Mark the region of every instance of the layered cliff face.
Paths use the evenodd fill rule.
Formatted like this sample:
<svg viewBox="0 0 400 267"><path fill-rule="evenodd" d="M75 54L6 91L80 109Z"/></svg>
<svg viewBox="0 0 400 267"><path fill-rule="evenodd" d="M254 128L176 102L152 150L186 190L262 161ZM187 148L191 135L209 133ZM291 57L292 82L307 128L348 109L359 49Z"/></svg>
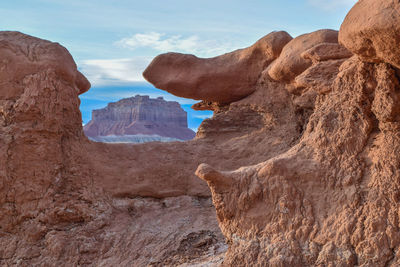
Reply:
<svg viewBox="0 0 400 267"><path fill-rule="evenodd" d="M166 101L161 97L155 99L151 99L147 96L143 96L137 95L137 96L120 100L114 103L109 103L107 107L102 109L92 111L92 120L84 126L84 131L87 136L96 139L100 139L105 136L121 136L144 135L157 135L161 137L175 138L181 140L189 140L194 138L195 134L191 129L188 129L186 112L181 108L178 102Z"/></svg>
<svg viewBox="0 0 400 267"><path fill-rule="evenodd" d="M395 53L397 36L387 24L396 22L399 17L397 2L360 0L345 19L339 33L331 30L321 30L291 39L284 33L273 33L249 48L204 61L191 56L168 54L158 56L145 73L146 78L171 92L170 77L179 79L173 83L186 85L173 90L175 94L202 100L195 108L215 110L213 118L205 120L199 129L196 139L186 142L132 145L92 143L83 134L78 106L78 94L88 89L88 84L80 74L66 50L59 45L17 33L0 32L1 77L4 87L0 87L0 261L1 265L178 266L355 266L400 266L400 179L399 175L400 157L400 87L395 59L386 52ZM230 95L232 80L236 78L240 87ZM190 79L180 78L179 74L191 73ZM186 65L183 72L179 64L183 57ZM242 66L250 66L248 77ZM233 78L231 70L241 70ZM223 87L212 87L212 80ZM360 31L352 26L362 24Z"/></svg>

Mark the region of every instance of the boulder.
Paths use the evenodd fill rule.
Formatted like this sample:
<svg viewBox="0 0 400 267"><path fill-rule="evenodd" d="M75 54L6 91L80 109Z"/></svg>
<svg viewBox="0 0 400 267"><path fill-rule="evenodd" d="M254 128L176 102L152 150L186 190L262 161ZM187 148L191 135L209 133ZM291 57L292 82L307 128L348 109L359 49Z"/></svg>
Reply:
<svg viewBox="0 0 400 267"><path fill-rule="evenodd" d="M278 81L282 81L289 82L293 80L296 76L300 74L312 65L312 60L301 57L302 53L315 46L322 43L337 43L338 32L333 30L319 30L314 32L302 35L292 40L283 48L282 52L278 58L269 66L268 70L268 74L273 80Z"/></svg>
<svg viewBox="0 0 400 267"><path fill-rule="evenodd" d="M339 42L352 52L360 57L363 61L370 62L386 62L400 69L400 34L400 5L399 1L389 0L360 0L354 6L347 15L341 26L339 34Z"/></svg>
<svg viewBox="0 0 400 267"><path fill-rule="evenodd" d="M199 58L193 55L174 53L168 53L157 56L151 63L144 72L143 76L156 87L160 89L165 90L175 95L182 97L221 103L231 103L249 95L254 92L256 83L261 73L274 59L278 57L283 47L292 39L288 33L282 31L280 32L273 32L264 37L248 48L236 50L236 51L212 58Z"/></svg>
<svg viewBox="0 0 400 267"><path fill-rule="evenodd" d="M350 58L353 54L344 47L341 45L337 43L322 43L320 44L315 46L307 50L300 55L305 59L309 59L314 63L322 61L330 60L343 59Z"/></svg>

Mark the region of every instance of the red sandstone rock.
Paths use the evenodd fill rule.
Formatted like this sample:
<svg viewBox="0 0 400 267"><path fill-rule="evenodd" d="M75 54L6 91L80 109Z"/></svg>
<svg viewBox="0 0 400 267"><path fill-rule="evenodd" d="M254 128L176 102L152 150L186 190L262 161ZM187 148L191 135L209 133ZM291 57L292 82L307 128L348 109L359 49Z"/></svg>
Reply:
<svg viewBox="0 0 400 267"><path fill-rule="evenodd" d="M193 55L170 53L164 54L156 57L143 73L143 76L156 87L167 91L177 96L201 100L224 103L231 103L247 96L254 92L256 83L260 74L264 68L276 58L278 57L282 49L292 38L285 32L272 32L258 41L250 47L242 49L213 58L198 58Z"/></svg>
<svg viewBox="0 0 400 267"><path fill-rule="evenodd" d="M280 143L275 142L270 133L293 141L292 132L297 133L296 122L298 118L292 105L287 105L291 95L273 84L259 89L250 99L236 103L201 127L201 132L197 140L188 142L134 145L93 143L87 140L82 131L78 94L88 88L77 87L83 83L73 78L73 72L77 73L75 64L66 64L66 59L59 62L65 69L61 72L53 63L43 60L32 66L26 54L20 54L19 44L31 51L46 44L46 49L34 57L41 58L67 59L71 57L66 50L57 44L20 34L6 32L7 47L1 49L0 58L4 56L16 66L5 79L10 83L8 96L0 96L0 265L135 265L176 265L181 263L206 264L212 262L221 262L225 245L216 221L214 208L210 203L210 193L206 184L193 174L202 161L224 169L234 169L240 165L254 164L261 161L266 154L287 150L287 141ZM251 146L255 142L261 142L270 148L267 152L262 146ZM213 125L218 125L219 135L212 129ZM275 120L280 126L271 129ZM252 107L247 101L258 103Z"/></svg>
<svg viewBox="0 0 400 267"><path fill-rule="evenodd" d="M324 61L316 63L301 74L295 78L294 84L296 87L303 88L312 89L319 93L326 93L330 91L338 73L339 73L339 68L345 60L327 60L329 61Z"/></svg>
<svg viewBox="0 0 400 267"><path fill-rule="evenodd" d="M282 52L278 58L269 66L268 71L269 76L274 80L279 81L292 81L296 76L300 74L304 71L311 66L311 60L301 57L301 54L311 48L322 43L337 43L338 32L333 30L320 30L312 33L302 35L297 37L289 42L282 50Z"/></svg>
<svg viewBox="0 0 400 267"><path fill-rule="evenodd" d="M187 121L187 114L181 107L178 102L166 101L163 98L151 99L147 96L138 96L124 99L114 103L109 103L107 107L102 109L92 111L92 120L84 126L85 134L90 137L108 136L113 135L119 136L124 135L135 135L139 134L148 135L157 135L163 137L168 137L183 140L189 140L195 138L195 132L188 128Z"/></svg>
<svg viewBox="0 0 400 267"><path fill-rule="evenodd" d="M345 59L350 58L353 54L344 47L341 45L337 43L322 43L320 44L315 46L307 50L301 54L301 57L312 60L313 63L329 60Z"/></svg>
<svg viewBox="0 0 400 267"><path fill-rule="evenodd" d="M400 176L395 167L399 163L400 141L400 111L395 104L399 97L399 83L394 70L386 64L367 64L352 58L343 64L330 93L318 101L300 141L288 150L259 164L241 168L235 171L220 172L205 164L198 166L197 175L206 181L211 188L220 226L230 245L224 261L226 266L248 266L256 264L263 266L373 266L398 265L400 261L395 252L400 243L398 224L399 217L397 196L400 189L397 180Z"/></svg>
<svg viewBox="0 0 400 267"><path fill-rule="evenodd" d="M190 265L204 266L221 263L228 266L400 266L399 248L400 244L399 207L400 183L400 135L399 82L394 67L385 63L367 63L354 56L348 59L333 59L330 51L315 47L318 57L301 75L296 74L296 82L305 81L298 91L292 81L275 82L263 75L256 83L254 93L229 105L218 106L213 117L204 121L200 127L196 139L189 142L133 145L114 145L89 142L83 135L79 111L78 84L75 64L67 64L64 70L72 75L66 75L46 60L30 66L29 53L21 54L19 47L37 47L47 45L48 58L68 58L68 53L58 45L17 33L6 32L7 45L0 49L0 64L12 62L13 70L1 78L9 84L9 92L3 89L0 98L0 264L24 266L41 265L169 266ZM210 188L220 228L229 245L227 253L223 256L225 245L216 224L207 184ZM197 166L196 173L203 181L192 176Z"/></svg>
<svg viewBox="0 0 400 267"><path fill-rule="evenodd" d="M359 0L347 15L341 26L339 37L340 43L351 51L359 56L362 60L370 62L384 62L389 63L400 69L400 49L399 45L400 5L399 1L389 0Z"/></svg>

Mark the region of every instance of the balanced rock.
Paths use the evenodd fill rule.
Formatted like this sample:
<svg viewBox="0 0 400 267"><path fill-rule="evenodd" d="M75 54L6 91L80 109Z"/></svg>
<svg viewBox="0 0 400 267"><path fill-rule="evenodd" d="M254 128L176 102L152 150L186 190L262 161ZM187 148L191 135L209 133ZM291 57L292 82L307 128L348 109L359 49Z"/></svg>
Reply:
<svg viewBox="0 0 400 267"><path fill-rule="evenodd" d="M357 55L363 60L369 62L384 62L389 63L400 69L400 48L399 44L400 40L399 34L400 28L400 5L399 1L389 0L360 0L355 4L346 17L340 28L339 39L340 43Z"/></svg>
<svg viewBox="0 0 400 267"><path fill-rule="evenodd" d="M109 103L106 108L95 110L92 113L92 120L84 126L85 134L90 137L119 136L146 135L156 135L163 137L175 138L181 140L188 140L194 138L195 132L188 128L187 119L187 113L183 110L178 102L172 101L166 101L161 97L155 99L151 99L147 96L136 95L135 97L127 98L114 103Z"/></svg>
<svg viewBox="0 0 400 267"><path fill-rule="evenodd" d="M268 70L268 74L273 80L278 81L285 81L289 82L293 80L296 76L300 74L313 64L312 63L311 60L301 57L302 53L311 48L319 44L324 43L338 43L338 32L333 30L320 30L299 36L291 41L284 47L280 56L269 66Z"/></svg>
<svg viewBox="0 0 400 267"><path fill-rule="evenodd" d="M260 74L274 59L278 57L282 49L292 38L288 33L282 31L280 32L273 32L264 37L248 48L242 49L213 58L199 58L193 55L174 53L168 53L157 56L151 63L144 72L143 76L156 87L167 91L175 95L182 97L222 103L229 103L240 99L249 95L254 92L256 83Z"/></svg>

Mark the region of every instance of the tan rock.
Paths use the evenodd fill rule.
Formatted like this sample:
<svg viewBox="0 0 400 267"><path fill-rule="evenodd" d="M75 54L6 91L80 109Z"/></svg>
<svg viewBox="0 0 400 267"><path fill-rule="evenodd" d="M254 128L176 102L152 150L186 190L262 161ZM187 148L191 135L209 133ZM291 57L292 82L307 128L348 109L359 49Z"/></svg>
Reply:
<svg viewBox="0 0 400 267"><path fill-rule="evenodd" d="M206 164L199 165L196 174L207 182L211 189L220 227L230 245L223 263L229 266L312 266L316 265L349 266L359 265L382 266L391 261L395 266L400 261L394 252L399 243L399 230L392 227L392 222L397 223L399 206L396 201L400 190L397 180L400 175L395 169L399 160L400 142L400 110L395 104L399 97L399 83L394 70L386 64L366 64L354 57L342 63L330 93L319 97L300 142L287 151L258 164L240 168L235 171L220 171ZM331 60L319 63L335 62Z"/></svg>
<svg viewBox="0 0 400 267"><path fill-rule="evenodd" d="M313 64L312 63L311 60L301 57L302 53L313 47L322 43L337 43L338 32L333 30L321 30L311 33L302 35L297 37L291 41L282 49L282 53L280 55L269 67L268 73L271 78L276 81L284 81L289 82L293 80L296 76L300 74Z"/></svg>
<svg viewBox="0 0 400 267"><path fill-rule="evenodd" d="M392 0L359 0L354 6L347 15L340 28L339 39L340 43L363 60L369 62L384 62L389 63L400 69L400 49L399 45L400 17L400 2Z"/></svg>
<svg viewBox="0 0 400 267"><path fill-rule="evenodd" d="M84 76L79 72L73 59L66 49L59 44L41 40L37 38L21 34L17 32L1 32L0 39L0 60L1 68L0 79L2 82L0 86L0 99L13 99L23 92L23 88L17 83L29 75L51 68L58 75L67 82L75 86L80 94L87 91L90 87L90 84Z"/></svg>
<svg viewBox="0 0 400 267"><path fill-rule="evenodd" d="M332 90L333 83L336 77L339 72L339 68L345 60L329 60L327 61L319 62L315 64L309 68L301 74L295 78L294 84L296 87L312 89L321 94L329 92Z"/></svg>
<svg viewBox="0 0 400 267"><path fill-rule="evenodd" d="M312 60L313 63L329 60L343 59L350 58L353 54L344 47L341 45L337 43L322 43L320 44L315 46L307 50L300 55L304 58Z"/></svg>
<svg viewBox="0 0 400 267"><path fill-rule="evenodd" d="M3 48L0 58L4 55L3 68L9 71L3 81L9 85L0 98L0 265L19 266L52 265L141 266L150 265L163 266L185 264L199 265L216 264L222 261L226 245L218 227L207 184L194 175L197 166L204 162L222 169L232 170L241 165L250 165L287 150L289 143L298 140L297 122L298 118L290 101L290 94L279 84L269 83L247 98L227 106L201 127L201 132L196 140L188 142L152 143L139 145L92 143L83 135L78 94L89 86L76 70L76 66L68 52L58 44L17 33L6 32L2 38ZM267 152L262 145L254 146L253 143L266 144ZM279 138L282 142L277 142L271 136ZM43 50L34 50L44 46Z"/></svg>
<svg viewBox="0 0 400 267"><path fill-rule="evenodd" d="M156 57L143 73L143 76L156 87L167 91L177 96L220 103L229 103L245 97L254 92L256 83L261 72L271 62L278 57L282 49L292 38L285 32L272 32L258 41L250 47L242 49L213 58L198 58L193 55L174 53L168 53Z"/></svg>

